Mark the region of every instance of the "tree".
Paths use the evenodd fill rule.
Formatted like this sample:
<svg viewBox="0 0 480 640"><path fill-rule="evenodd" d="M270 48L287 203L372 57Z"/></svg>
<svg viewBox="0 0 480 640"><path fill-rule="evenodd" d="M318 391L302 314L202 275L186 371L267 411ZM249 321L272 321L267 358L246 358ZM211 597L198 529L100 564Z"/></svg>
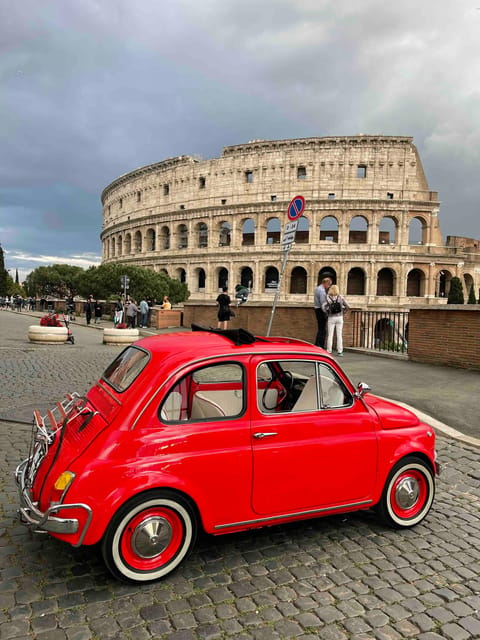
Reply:
<svg viewBox="0 0 480 640"><path fill-rule="evenodd" d="M57 264L47 267L39 267L29 274L26 279L25 285L28 295L43 297L50 296L57 298L62 298L76 295L78 287L77 284L84 272L83 268L64 264Z"/></svg>
<svg viewBox="0 0 480 640"><path fill-rule="evenodd" d="M462 284L460 278L456 277L452 277L450 284L450 289L448 295L448 299L447 304L464 304L464 297Z"/></svg>
<svg viewBox="0 0 480 640"><path fill-rule="evenodd" d="M476 304L476 302L477 302L475 297L474 288L473 284L472 284L469 291L469 294L467 303L470 304Z"/></svg>
<svg viewBox="0 0 480 640"><path fill-rule="evenodd" d="M2 248L0 245L0 296L5 297L7 294L7 281L8 273L5 268L4 261L4 253Z"/></svg>

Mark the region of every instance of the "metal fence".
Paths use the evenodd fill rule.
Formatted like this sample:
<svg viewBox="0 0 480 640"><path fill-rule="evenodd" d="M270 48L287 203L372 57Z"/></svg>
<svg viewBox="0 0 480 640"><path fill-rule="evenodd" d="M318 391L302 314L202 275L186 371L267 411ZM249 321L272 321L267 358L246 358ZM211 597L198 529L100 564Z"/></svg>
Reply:
<svg viewBox="0 0 480 640"><path fill-rule="evenodd" d="M408 323L409 313L406 311L352 311L353 321L353 342L352 347L355 347L379 351L403 353L407 354L408 348Z"/></svg>

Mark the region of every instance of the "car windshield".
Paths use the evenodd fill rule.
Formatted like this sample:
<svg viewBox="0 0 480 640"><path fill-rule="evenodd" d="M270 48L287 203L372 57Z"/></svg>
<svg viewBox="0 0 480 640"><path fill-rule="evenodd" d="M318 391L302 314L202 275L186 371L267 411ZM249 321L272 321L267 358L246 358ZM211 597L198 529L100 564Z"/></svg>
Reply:
<svg viewBox="0 0 480 640"><path fill-rule="evenodd" d="M123 351L109 366L105 371L102 377L106 381L117 390L121 392L126 390L138 376L146 365L149 359L149 354L143 350L132 346Z"/></svg>

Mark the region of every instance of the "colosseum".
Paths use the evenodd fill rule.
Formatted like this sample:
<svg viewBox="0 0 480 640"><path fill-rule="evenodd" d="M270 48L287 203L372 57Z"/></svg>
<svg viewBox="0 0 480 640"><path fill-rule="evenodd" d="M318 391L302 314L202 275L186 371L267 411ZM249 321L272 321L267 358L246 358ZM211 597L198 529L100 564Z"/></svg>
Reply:
<svg viewBox="0 0 480 640"><path fill-rule="evenodd" d="M464 286L465 301L472 285L478 298L480 285L480 241L456 236L443 240L438 218L440 203L437 192L430 189L412 137L360 135L267 141L259 140L224 148L221 157L205 160L189 156L174 157L137 169L114 180L102 192L103 222L101 237L104 263L119 262L147 267L186 282L193 302L213 301L223 285L243 284L251 290L250 300L266 303L276 297L285 304L311 304L314 288L324 274L330 274L355 307L366 309L407 309L414 303L445 305L452 276L459 276ZM299 221L294 243L287 252L282 242L289 203L298 194L305 198L305 208Z"/></svg>

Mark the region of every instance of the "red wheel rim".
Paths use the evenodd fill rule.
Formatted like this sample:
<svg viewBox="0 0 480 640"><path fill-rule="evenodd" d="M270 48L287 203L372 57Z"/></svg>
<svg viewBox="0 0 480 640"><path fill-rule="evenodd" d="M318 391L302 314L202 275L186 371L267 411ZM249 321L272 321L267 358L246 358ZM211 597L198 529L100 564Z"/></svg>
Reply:
<svg viewBox="0 0 480 640"><path fill-rule="evenodd" d="M391 487L390 496L390 503L393 511L398 518L407 519L413 518L421 512L425 505L428 498L428 483L423 473L414 469L405 469L395 480Z"/></svg>
<svg viewBox="0 0 480 640"><path fill-rule="evenodd" d="M120 543L120 551L125 563L134 569L142 571L150 571L165 565L173 559L181 547L184 537L184 530L183 521L174 510L164 507L157 507L140 512L132 518L123 532Z"/></svg>

